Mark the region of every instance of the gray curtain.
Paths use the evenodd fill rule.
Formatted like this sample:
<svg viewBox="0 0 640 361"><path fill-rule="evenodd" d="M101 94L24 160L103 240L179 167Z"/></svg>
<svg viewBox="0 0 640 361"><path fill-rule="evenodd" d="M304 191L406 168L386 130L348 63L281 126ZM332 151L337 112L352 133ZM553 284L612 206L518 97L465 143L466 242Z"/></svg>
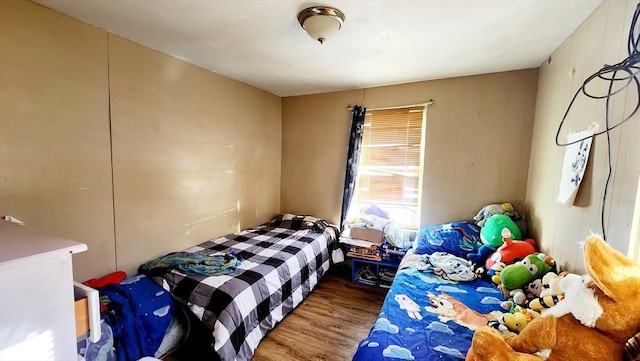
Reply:
<svg viewBox="0 0 640 361"><path fill-rule="evenodd" d="M355 185L357 178L359 162L360 158L366 108L361 106L354 106L352 112L352 117L350 137L347 158L347 162L341 215L340 224L341 230L355 190Z"/></svg>

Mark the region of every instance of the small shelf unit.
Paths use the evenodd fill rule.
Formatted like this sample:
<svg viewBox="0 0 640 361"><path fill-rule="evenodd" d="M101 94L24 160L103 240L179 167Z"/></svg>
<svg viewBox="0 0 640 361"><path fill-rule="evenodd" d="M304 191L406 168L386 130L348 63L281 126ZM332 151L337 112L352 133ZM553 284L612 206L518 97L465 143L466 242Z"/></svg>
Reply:
<svg viewBox="0 0 640 361"><path fill-rule="evenodd" d="M379 261L356 258L351 258L352 265L351 269L352 273L352 282L358 284L385 288L389 288L398 269L400 263L385 261Z"/></svg>

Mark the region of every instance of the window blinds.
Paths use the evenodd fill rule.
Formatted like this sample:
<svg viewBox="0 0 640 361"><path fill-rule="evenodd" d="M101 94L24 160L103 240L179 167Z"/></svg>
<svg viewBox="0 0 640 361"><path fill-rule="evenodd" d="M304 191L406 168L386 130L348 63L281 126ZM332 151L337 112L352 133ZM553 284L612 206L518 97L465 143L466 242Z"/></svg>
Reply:
<svg viewBox="0 0 640 361"><path fill-rule="evenodd" d="M419 215L422 142L424 107L412 107L408 108L370 111L366 113L356 193L353 204L359 208L374 203L389 212L392 217L406 227L417 228L419 221Z"/></svg>

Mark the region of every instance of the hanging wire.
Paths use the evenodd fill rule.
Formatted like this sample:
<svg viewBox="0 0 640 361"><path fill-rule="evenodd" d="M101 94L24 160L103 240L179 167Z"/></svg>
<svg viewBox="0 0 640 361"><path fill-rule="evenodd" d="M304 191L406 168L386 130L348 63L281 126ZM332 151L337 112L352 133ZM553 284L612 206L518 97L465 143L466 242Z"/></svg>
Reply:
<svg viewBox="0 0 640 361"><path fill-rule="evenodd" d="M640 70L639 64L640 62L640 29L638 26L638 20L640 16L640 2L635 10L629 32L627 47L628 52L628 56L619 63L612 65L606 65L602 68L587 78L576 92L568 106L558 128L555 139L556 145L561 146L568 146L602 134L606 134L607 143L608 173L605 185L604 190L601 208L601 225L604 239L606 240L606 232L604 219L607 194L612 171L611 146L611 141L610 132L634 117L640 108L640 81L638 77ZM559 142L559 135L570 111L576 99L582 93L587 97L593 99L606 99L605 114L605 129L592 135L575 140L571 142L563 143ZM620 121L616 125L611 125L611 120L610 101L613 96L627 89L630 85L634 85L638 95L634 109L628 116ZM609 82L607 94L599 96L591 93L587 90L587 85L595 79L599 79ZM614 85L619 85L619 88L615 88Z"/></svg>

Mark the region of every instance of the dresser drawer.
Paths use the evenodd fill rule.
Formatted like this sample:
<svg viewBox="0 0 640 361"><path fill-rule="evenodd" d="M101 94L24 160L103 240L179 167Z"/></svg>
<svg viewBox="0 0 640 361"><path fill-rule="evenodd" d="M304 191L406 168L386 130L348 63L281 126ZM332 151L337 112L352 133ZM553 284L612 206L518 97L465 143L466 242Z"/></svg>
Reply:
<svg viewBox="0 0 640 361"><path fill-rule="evenodd" d="M88 297L82 297L84 298L76 299L74 303L75 313L76 336L77 338L88 333L90 329L89 324Z"/></svg>

